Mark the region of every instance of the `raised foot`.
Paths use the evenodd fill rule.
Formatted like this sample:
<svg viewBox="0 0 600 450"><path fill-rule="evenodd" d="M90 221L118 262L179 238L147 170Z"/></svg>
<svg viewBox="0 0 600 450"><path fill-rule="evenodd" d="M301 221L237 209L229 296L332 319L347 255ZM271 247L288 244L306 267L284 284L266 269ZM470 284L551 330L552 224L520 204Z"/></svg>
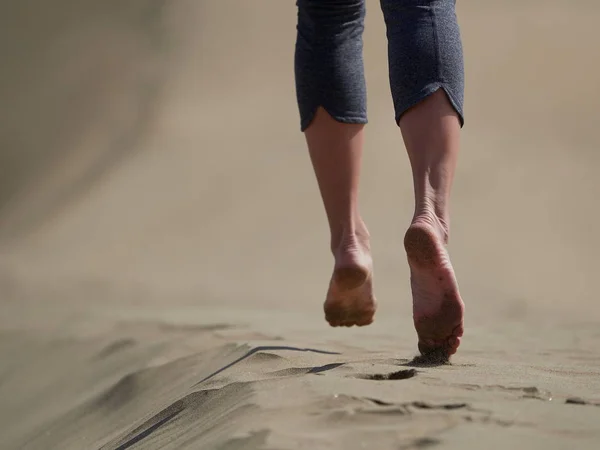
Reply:
<svg viewBox="0 0 600 450"><path fill-rule="evenodd" d="M457 351L463 331L464 304L461 298L453 269L440 232L433 226L426 222L414 222L405 233L404 243L411 274L411 287L413 298L413 318L419 341L418 346L420 351L423 355L444 353L448 358Z"/></svg>
<svg viewBox="0 0 600 450"><path fill-rule="evenodd" d="M332 276L324 305L325 318L332 327L344 326L348 327L355 326L365 326L372 323L376 309L376 301L373 294L372 281L372 264L367 252L357 251L352 251L336 256L336 265Z"/></svg>

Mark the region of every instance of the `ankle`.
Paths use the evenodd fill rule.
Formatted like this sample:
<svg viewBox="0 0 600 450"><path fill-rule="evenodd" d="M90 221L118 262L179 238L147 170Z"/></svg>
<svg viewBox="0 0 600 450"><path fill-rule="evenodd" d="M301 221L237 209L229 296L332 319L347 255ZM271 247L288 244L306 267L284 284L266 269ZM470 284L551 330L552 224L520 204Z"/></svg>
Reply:
<svg viewBox="0 0 600 450"><path fill-rule="evenodd" d="M434 229L445 244L448 243L450 230L449 223L449 217L448 213L440 208L436 208L424 201L424 204L417 207L411 224L420 224L429 226Z"/></svg>
<svg viewBox="0 0 600 450"><path fill-rule="evenodd" d="M370 235L364 221L359 217L356 219L340 225L336 230L332 230L331 237L331 250L334 255L340 251L344 252L353 251L359 249L366 250L370 250Z"/></svg>

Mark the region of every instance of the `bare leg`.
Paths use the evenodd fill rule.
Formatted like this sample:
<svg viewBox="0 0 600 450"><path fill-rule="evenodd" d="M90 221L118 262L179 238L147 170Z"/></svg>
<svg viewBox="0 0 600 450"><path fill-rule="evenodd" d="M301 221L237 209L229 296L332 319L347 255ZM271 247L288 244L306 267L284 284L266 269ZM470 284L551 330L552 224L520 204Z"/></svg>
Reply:
<svg viewBox="0 0 600 450"><path fill-rule="evenodd" d="M449 231L449 198L459 150L460 121L444 92L440 89L416 106L405 113L400 120L400 126L412 167L415 197L415 210L412 223L405 235L404 243L411 272L411 286L413 297L413 318L419 338L419 349L425 354L440 350L449 355L454 354L458 348L463 331L464 305L460 295L457 282L446 248Z"/></svg>
<svg viewBox="0 0 600 450"><path fill-rule="evenodd" d="M324 306L326 320L333 326L363 326L372 323L376 307L372 291L372 262L369 241L369 234L358 210L358 189L364 137L364 124L347 124L336 121L323 109L319 107L314 119L305 132L310 155L329 223L331 238L331 248L335 261L333 272Z"/></svg>
<svg viewBox="0 0 600 450"><path fill-rule="evenodd" d="M302 129L305 133L310 155L329 222L331 237L330 244L335 263L324 306L326 319L333 326L369 325L372 321L376 307L372 292L372 263L367 229L360 216L358 208L358 189L363 143L364 125L367 121L366 88L362 56L364 23L366 8L364 0L297 0L298 18L295 63L296 90Z"/></svg>

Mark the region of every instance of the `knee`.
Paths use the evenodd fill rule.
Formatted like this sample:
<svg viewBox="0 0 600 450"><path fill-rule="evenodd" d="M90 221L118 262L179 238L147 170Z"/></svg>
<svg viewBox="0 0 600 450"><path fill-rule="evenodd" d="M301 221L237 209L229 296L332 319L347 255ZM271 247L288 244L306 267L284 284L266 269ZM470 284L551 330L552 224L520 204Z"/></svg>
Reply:
<svg viewBox="0 0 600 450"><path fill-rule="evenodd" d="M357 21L361 23L364 19L366 10L365 0L297 0L297 3L300 15L307 19L322 25L342 25Z"/></svg>
<svg viewBox="0 0 600 450"><path fill-rule="evenodd" d="M380 0L380 5L386 20L394 19L410 23L413 19L412 15L439 13L444 14L455 9L456 0Z"/></svg>

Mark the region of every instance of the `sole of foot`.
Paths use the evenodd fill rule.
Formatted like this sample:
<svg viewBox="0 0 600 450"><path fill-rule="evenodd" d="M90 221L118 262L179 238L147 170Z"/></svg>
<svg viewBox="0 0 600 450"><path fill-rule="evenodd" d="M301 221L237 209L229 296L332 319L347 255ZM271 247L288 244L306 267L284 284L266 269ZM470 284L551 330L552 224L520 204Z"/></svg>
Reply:
<svg viewBox="0 0 600 450"><path fill-rule="evenodd" d="M325 318L332 327L340 327L365 326L372 323L376 309L376 300L373 294L372 281L372 271L368 265L352 264L345 264L335 268L332 276L324 305Z"/></svg>
<svg viewBox="0 0 600 450"><path fill-rule="evenodd" d="M438 358L442 354L448 358L457 351L464 329L463 321L464 313L464 304L459 293L458 284L444 242L433 226L427 223L414 222L405 233L404 243L411 274L411 287L413 298L413 315L414 325L418 335L418 348L423 356L434 355Z"/></svg>

